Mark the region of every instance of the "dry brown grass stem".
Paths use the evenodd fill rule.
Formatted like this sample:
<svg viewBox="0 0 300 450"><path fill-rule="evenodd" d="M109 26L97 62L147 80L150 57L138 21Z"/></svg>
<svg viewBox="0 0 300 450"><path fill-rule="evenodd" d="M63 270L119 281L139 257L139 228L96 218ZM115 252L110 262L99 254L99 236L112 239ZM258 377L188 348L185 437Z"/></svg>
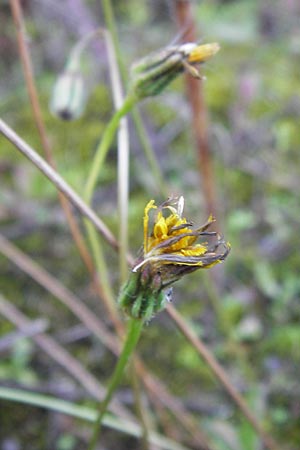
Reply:
<svg viewBox="0 0 300 450"><path fill-rule="evenodd" d="M0 234L0 252L4 255L24 272L64 304L108 349L117 356L119 355L121 348L119 341L106 327L100 319L74 294L54 277L8 240L4 236ZM206 438L199 428L197 423L180 402L170 394L164 384L149 372L140 359L135 356L135 365L140 378L152 396L159 402L171 411L173 415L193 437L194 442L202 445L203 450L209 450Z"/></svg>
<svg viewBox="0 0 300 450"><path fill-rule="evenodd" d="M42 116L37 90L35 84L34 74L31 60L26 38L26 34L21 5L19 0L10 0L11 9L17 33L19 52L28 93L34 119L45 155L46 159L50 165L54 168L56 167L53 155ZM59 191L59 199L67 219L73 237L79 250L81 256L89 271L94 271L92 259L84 242L84 240L79 228L74 217L69 203Z"/></svg>
<svg viewBox="0 0 300 450"><path fill-rule="evenodd" d="M48 163L13 130L0 118L0 132L24 155L48 178L65 197L71 201L76 208L80 211L82 215L89 219L95 227L109 244L117 251L119 246L115 237L108 228L96 214L81 198ZM128 262L132 264L132 258L128 255Z"/></svg>
<svg viewBox="0 0 300 450"><path fill-rule="evenodd" d="M191 76L186 71L185 76L185 84L188 101L190 105L192 118L192 126L198 158L198 165L200 174L203 193L207 213L215 215L216 211L216 201L213 168L208 139L208 124L207 113L202 82ZM186 0L175 0L175 8L179 29L184 30L183 39L186 42L197 42L197 35L196 26L193 12L191 2Z"/></svg>
<svg viewBox="0 0 300 450"><path fill-rule="evenodd" d="M33 68L29 49L27 43L25 25L21 4L19 0L10 0L10 4L17 35L19 52L28 93L34 119L40 139L42 148L45 154L45 158L51 167L56 168L54 157L49 141L44 123L37 90L36 88ZM92 257L90 255L83 236L72 211L72 208L69 202L59 190L58 195L61 206L63 210L73 238L82 259L86 267L92 278L93 285L95 290L104 303L112 322L116 328L119 326L119 319L110 306L110 303L106 296L95 269Z"/></svg>
<svg viewBox="0 0 300 450"><path fill-rule="evenodd" d="M215 358L211 351L206 346L198 337L191 327L187 325L183 318L170 303L167 307L168 313L181 331L205 361L231 397L234 401L236 405L261 438L265 446L270 450L282 450L268 433L265 432L247 405L245 401L229 379L229 378L225 371Z"/></svg>
<svg viewBox="0 0 300 450"><path fill-rule="evenodd" d="M66 287L23 252L14 245L2 235L0 233L0 252L21 269L25 273L64 304L92 333L100 339L103 344L117 354L120 349L117 341L112 334L108 333L105 327L95 314L88 309L85 304Z"/></svg>
<svg viewBox="0 0 300 450"><path fill-rule="evenodd" d="M26 37L25 24L21 5L19 0L10 0L11 9L17 33L19 52L29 97L35 122L37 127L41 142L42 147L44 151L46 159L50 166L55 169L56 167L52 151L46 131L39 102L38 94L35 83L34 73ZM91 275L95 290L104 303L112 322L117 330L121 329L120 321L118 316L113 308L111 308L111 304L106 294L106 290L101 286L92 258L89 253L80 230L77 224L70 205L68 201L60 191L58 191L59 199L68 223L73 237L83 261ZM109 42L109 34L105 32L106 42Z"/></svg>
<svg viewBox="0 0 300 450"><path fill-rule="evenodd" d="M89 206L84 203L81 199L65 181L24 141L9 127L0 118L0 132L19 150L32 161L32 162L51 182L67 196L71 199L72 203L76 206L83 215L90 219L96 228L103 236L112 247L113 249L118 250L118 244L114 236L92 210ZM182 404L178 401L169 393L164 385L156 378L149 374L140 360L137 365L141 377L146 387L168 408L179 421L193 436L194 440L202 445L203 449L209 449L208 445L204 446L201 444L207 441L204 435L199 429L199 427L194 419L185 409ZM128 265L133 266L133 259L131 255L127 255Z"/></svg>
<svg viewBox="0 0 300 450"><path fill-rule="evenodd" d="M59 190L59 198L66 215L71 231L82 258L90 273L95 274L93 263L73 214L67 198L90 220L114 249L118 251L118 244L111 232L96 215L51 167L55 166L51 150L42 118L37 92L35 87L32 66L26 42L24 24L19 0L10 0L11 7L17 31L19 49L30 100L36 124L44 151L50 166L42 159L13 131L0 119L0 131L48 177ZM199 157L199 161L207 210L211 213L215 211L215 196L213 180L212 165L208 147L206 110L204 105L203 92L197 81L187 76L187 90L193 113L193 127L196 139ZM264 431L249 409L244 400L230 381L226 373L203 343L190 329L182 317L170 304L167 311L177 325L207 363L246 418L261 437L266 447L270 450L280 450L272 438ZM77 379L94 396L101 398L103 394L103 389L92 375L83 368L79 362L70 355L50 337L41 333L33 337L37 344ZM48 290L58 297L69 300L65 304L97 335L101 334L101 339L116 353L119 347L116 339L101 327L99 322L91 312L80 303L72 302L77 299L62 284L58 290L53 278L48 279L49 285L44 277L45 273L38 272L38 276ZM202 439L203 448L208 448L206 441L195 427L192 418L188 416L182 405L169 394L161 383L150 375L138 359L137 366L141 376L148 389L159 396L160 400L173 410L188 428L198 432L198 437ZM196 33L190 3L185 0L176 0L176 6L177 16L181 29L188 25L186 40L195 41ZM28 327L31 322L19 311L1 296L0 306L1 314L21 329ZM95 279L97 292L103 297L103 293L99 280ZM36 272L42 270L31 264L31 269ZM129 255L126 260L132 265L132 259ZM8 246L1 237L1 245ZM28 268L28 259L22 261ZM124 407L118 405L118 412Z"/></svg>
<svg viewBox="0 0 300 450"><path fill-rule="evenodd" d="M25 327L21 330L16 331L8 333L0 338L0 354L2 354L8 350L10 350L18 340L25 338L31 338L36 335L45 332L49 326L49 321L45 319L38 319L30 321L29 327Z"/></svg>
<svg viewBox="0 0 300 450"><path fill-rule="evenodd" d="M93 398L96 398L100 401L105 395L106 390L97 380L94 376L89 373L80 363L80 362L71 355L52 338L44 333L41 333L32 337L35 343L56 362L62 367L75 379L80 383ZM16 326L19 330L26 329L30 326L31 322L17 307L7 300L0 294L0 314ZM117 401L114 401L111 406L112 411L119 416L129 419L134 420L134 419L127 409Z"/></svg>
<svg viewBox="0 0 300 450"><path fill-rule="evenodd" d="M111 232L94 213L56 172L29 146L9 127L0 119L0 132L9 140L24 154L32 161L34 165L42 171L56 187L62 191L67 196L69 196L72 201L84 215L90 219L95 226L101 233L113 249L118 250L118 244L115 238ZM264 442L270 444L267 448L270 450L279 450L278 446L274 443L272 438L263 430L259 423L253 415L240 394L236 390L228 378L225 384L223 379L218 377L223 386L231 397L235 402L237 406L253 426L256 431L260 430L261 437L265 436ZM181 316L170 304L167 310L174 321L178 318L180 319L180 328L185 335L189 336L189 326ZM215 369L209 364L215 359L209 349L205 347L206 351L211 357L206 360L213 371ZM130 265L133 266L133 259L131 255L127 255L127 260ZM237 402L238 397L241 401ZM197 341L201 343L198 337ZM190 341L195 345L193 340ZM251 421L247 418L251 417ZM244 406L241 408L241 403Z"/></svg>

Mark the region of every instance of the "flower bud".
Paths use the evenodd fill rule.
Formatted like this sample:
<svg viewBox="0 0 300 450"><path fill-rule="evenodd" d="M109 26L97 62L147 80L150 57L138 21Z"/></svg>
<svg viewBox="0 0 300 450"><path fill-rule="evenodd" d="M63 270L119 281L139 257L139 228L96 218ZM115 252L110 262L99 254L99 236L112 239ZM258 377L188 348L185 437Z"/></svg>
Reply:
<svg viewBox="0 0 300 450"><path fill-rule="evenodd" d="M65 70L58 78L54 86L50 106L51 112L56 116L64 120L74 120L79 118L82 114L86 105L87 97L85 89L85 85L83 77L80 71Z"/></svg>
<svg viewBox="0 0 300 450"><path fill-rule="evenodd" d="M142 59L132 66L131 73L131 88L138 98L142 98L157 95L179 74L185 70L196 78L202 79L198 69L194 65L205 62L218 52L219 48L219 44L215 43L209 44L199 45L195 43L187 43L180 45L167 47L159 51L153 53Z"/></svg>

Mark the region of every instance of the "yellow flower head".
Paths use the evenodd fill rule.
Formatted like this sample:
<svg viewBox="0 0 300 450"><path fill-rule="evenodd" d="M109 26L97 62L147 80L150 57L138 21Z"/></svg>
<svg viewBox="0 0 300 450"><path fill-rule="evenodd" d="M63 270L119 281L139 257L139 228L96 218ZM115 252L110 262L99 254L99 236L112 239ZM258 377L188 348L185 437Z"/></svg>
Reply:
<svg viewBox="0 0 300 450"><path fill-rule="evenodd" d="M215 231L206 231L215 220L211 215L207 222L199 228L194 229L193 224L183 217L184 197L180 197L176 200L169 199L161 205L157 207L152 199L146 206L144 214L144 240L143 255L132 271L137 272L147 265L152 277L159 275L163 287L172 283L183 275L191 272L199 268L208 268L223 261L226 257L230 249L230 245L223 240ZM149 231L149 212L153 209L156 210L152 231ZM201 243L195 243L200 238L205 238L205 241ZM209 243L212 239L213 243Z"/></svg>
<svg viewBox="0 0 300 450"><path fill-rule="evenodd" d="M171 289L165 289L182 276L194 271L199 268L208 268L223 261L230 251L230 245L223 240L215 231L206 231L215 220L211 215L205 224L197 228L193 228L193 224L183 217L184 198L180 197L176 199L169 199L158 207L152 199L147 205L144 212L144 240L143 251L141 255L121 292L119 299L119 304L123 311L132 317L146 321L150 320L154 315L163 310L170 299ZM195 243L201 237L203 242Z"/></svg>

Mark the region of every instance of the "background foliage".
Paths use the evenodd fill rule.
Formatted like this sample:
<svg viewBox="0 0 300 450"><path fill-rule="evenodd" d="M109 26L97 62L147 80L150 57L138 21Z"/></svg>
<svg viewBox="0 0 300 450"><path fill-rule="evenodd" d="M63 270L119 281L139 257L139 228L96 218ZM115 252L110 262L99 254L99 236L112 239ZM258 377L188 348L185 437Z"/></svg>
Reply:
<svg viewBox="0 0 300 450"><path fill-rule="evenodd" d="M197 1L194 6L199 39L205 42L220 42L221 52L203 68L207 78L204 89L209 118L209 143L214 165L214 182L217 192L217 211L218 225L232 245L231 255L223 266L214 269L213 276L217 299L208 287L206 274L196 273L176 286L174 300L177 308L196 325L199 334L226 368L233 382L242 391L258 417L275 438L290 450L299 448L300 415L299 364L300 359L299 252L300 198L299 194L300 140L299 128L300 106L300 36L299 31L300 7L297 1ZM86 73L90 96L85 114L76 122L60 122L47 109L55 77L62 69L72 45L90 30L104 23L99 2L72 0L61 1L23 1L30 44L43 112L60 173L79 192L84 184L93 152L111 115L112 104L105 49L101 40L94 44L86 60ZM71 239L53 187L6 141L1 137L1 194L0 216L2 233L80 296L101 316L103 311L91 288L89 279ZM191 347L178 332L164 312L147 326L138 350L148 365L188 407L214 437L216 449L260 449L256 436ZM181 76L160 96L143 102L140 110L170 193L185 195L187 216L200 223L206 219L205 208L193 139L189 106L185 98L183 80ZM32 318L47 317L48 331L102 381L106 383L115 361L109 352L100 346L68 311L5 258L0 256L0 281L2 293ZM53 413L0 400L0 448L27 449L53 448L64 450L81 448L87 430L75 421ZM129 1L114 1L122 53L128 67L135 59L171 42L178 33L172 1ZM1 354L0 369L1 383L6 386L21 386L92 404L81 388L27 339L17 341ZM0 114L33 148L40 148L26 92L8 2L2 2L0 9L1 30L0 49ZM132 253L136 253L142 240L141 224L144 205L151 198L162 200L143 154L133 126L130 121L131 166L130 177L130 244ZM94 208L113 230L117 231L116 190L116 149L112 148L100 179L94 201ZM128 448L128 441L120 434L107 433L107 448ZM117 257L105 246L111 278L116 287L118 282ZM131 405L126 379L118 397ZM13 327L1 318L1 336L13 331ZM140 448L133 439L129 448Z"/></svg>

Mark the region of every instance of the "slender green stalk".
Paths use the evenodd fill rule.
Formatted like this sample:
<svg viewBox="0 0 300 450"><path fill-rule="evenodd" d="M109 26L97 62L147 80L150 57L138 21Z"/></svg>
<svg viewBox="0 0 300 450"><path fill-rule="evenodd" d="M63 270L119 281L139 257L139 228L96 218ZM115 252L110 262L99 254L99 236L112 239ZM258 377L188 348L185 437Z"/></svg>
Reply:
<svg viewBox="0 0 300 450"><path fill-rule="evenodd" d="M146 131L139 113L138 109L135 107L132 111L132 116L137 133L139 138L151 171L154 178L157 184L158 189L161 195L167 198L169 195L167 186L164 180L163 175L160 168Z"/></svg>
<svg viewBox="0 0 300 450"><path fill-rule="evenodd" d="M136 346L140 336L143 327L144 321L139 319L132 318L128 325L128 333L124 345L108 387L106 395L103 401L100 405L97 419L94 426L93 433L91 440L88 447L88 450L95 450L101 432L101 428L102 422L108 406L116 389L120 382L124 372L126 366Z"/></svg>
<svg viewBox="0 0 300 450"><path fill-rule="evenodd" d="M119 258L120 280L122 286L125 283L128 275L128 267L126 255L128 251L128 217L129 195L129 141L128 122L124 116L120 122L118 133L118 175L117 179L118 189L118 205L119 239L120 247ZM116 25L114 19L113 8L110 0L103 0L103 9L106 25L109 31L106 34L106 42L111 78L111 83L115 109L120 108L124 102L124 98L120 73L123 72L123 80L126 72L123 64ZM135 370L135 365L131 363L132 383L137 413L143 428L143 435L142 440L144 450L147 450L149 446L149 433L145 419L146 415L144 411L140 393L140 389ZM133 109L132 113L137 117L137 112Z"/></svg>
<svg viewBox="0 0 300 450"><path fill-rule="evenodd" d="M94 158L91 164L91 170L88 176L83 195L84 200L88 203L90 203L94 192L98 177L104 162L105 158L114 138L117 129L119 125L120 121L132 108L135 104L137 100L135 96L130 93L125 99L123 104L121 108L116 111L109 123L105 129L103 136L99 145L97 148Z"/></svg>
<svg viewBox="0 0 300 450"><path fill-rule="evenodd" d="M116 305L114 294L110 283L107 264L105 260L104 254L101 241L97 232L94 226L86 220L84 222L86 228L94 262L98 273L101 278L101 284L103 291L104 295L102 297L103 302L104 302L109 314L111 320L116 330L120 330L120 321L119 316Z"/></svg>
<svg viewBox="0 0 300 450"><path fill-rule="evenodd" d="M91 168L84 190L83 197L87 203L90 203L94 192L98 177L103 165L105 158L114 138L121 120L131 109L136 102L136 98L132 95L128 95L125 99L123 105L115 113L106 128L100 143L97 149L93 160L91 164ZM88 224L86 227L88 238L92 251L96 265L97 271L101 276L102 283L108 295L106 305L109 311L112 320L117 329L119 329L118 316L113 298L111 289L109 285L109 278L106 265L104 262L104 255L99 237L93 227Z"/></svg>
<svg viewBox="0 0 300 450"><path fill-rule="evenodd" d="M117 159L118 173L117 179L118 193L118 210L119 236L120 247L119 260L120 278L121 284L125 283L128 273L128 267L126 258L126 254L128 251L128 215L129 193L129 157L130 153L129 148L129 138L128 121L126 117L123 117L120 122L118 133L117 151L118 155ZM123 89L113 40L110 32L106 32L106 42L110 72L112 91L115 110L121 108L124 101Z"/></svg>
<svg viewBox="0 0 300 450"><path fill-rule="evenodd" d="M154 152L142 121L138 111L134 108L132 111L132 116L137 133L139 138L147 160L160 192L164 197L168 197L168 190ZM111 0L101 0L107 28L111 35L119 68L123 79L126 83L128 77L127 74L127 69L124 63L120 46L117 34L117 29L112 6Z"/></svg>
<svg viewBox="0 0 300 450"><path fill-rule="evenodd" d="M102 6L105 19L106 26L110 33L115 51L118 64L120 70L124 81L125 77L126 70L123 59L122 59L117 30L116 24L114 16L114 13L112 5L111 0L102 0Z"/></svg>

